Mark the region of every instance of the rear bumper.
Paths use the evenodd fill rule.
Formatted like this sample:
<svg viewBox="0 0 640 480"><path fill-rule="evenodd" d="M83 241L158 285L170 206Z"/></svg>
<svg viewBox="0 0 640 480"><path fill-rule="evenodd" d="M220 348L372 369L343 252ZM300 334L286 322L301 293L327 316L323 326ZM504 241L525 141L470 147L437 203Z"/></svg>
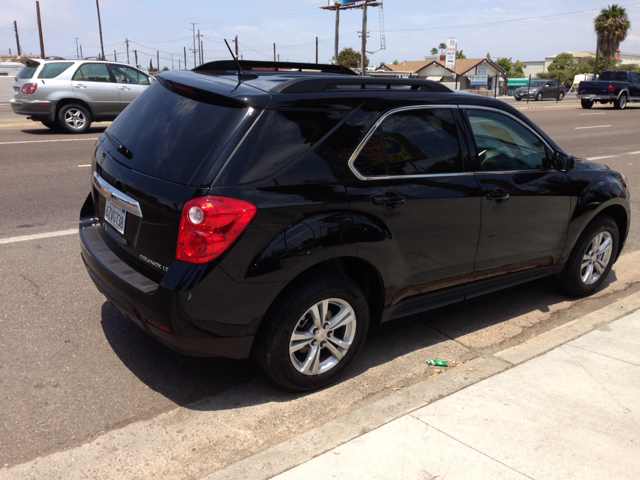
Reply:
<svg viewBox="0 0 640 480"><path fill-rule="evenodd" d="M90 195L82 210L79 232L82 258L91 278L99 291L126 317L135 323L150 335L174 350L190 356L207 357L247 358L250 354L258 322L247 322L243 325L217 325L212 321L194 320L189 317L182 305L189 302L194 289L184 291L180 286L185 284L184 273L188 276L195 275L192 266L188 265L184 269L179 264L173 272L169 271L160 283L156 283L138 272L117 256L103 238L102 227L92 213L93 205ZM217 335L198 327L198 323L213 330L218 328L230 335ZM232 313L222 308L213 311L213 315L228 315ZM223 278L229 278L218 267L219 275Z"/></svg>
<svg viewBox="0 0 640 480"><path fill-rule="evenodd" d="M13 111L15 114L30 116L37 120L55 121L55 110L56 102L37 100L32 100L13 98L15 99L10 99L10 104Z"/></svg>
<svg viewBox="0 0 640 480"><path fill-rule="evenodd" d="M577 94L576 97L581 100L600 101L606 101L617 100L617 95L602 94Z"/></svg>

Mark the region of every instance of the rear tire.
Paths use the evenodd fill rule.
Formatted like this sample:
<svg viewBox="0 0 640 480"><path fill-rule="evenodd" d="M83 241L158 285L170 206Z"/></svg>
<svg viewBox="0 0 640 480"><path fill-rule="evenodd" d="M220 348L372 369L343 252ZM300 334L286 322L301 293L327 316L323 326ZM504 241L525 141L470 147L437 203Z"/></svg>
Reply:
<svg viewBox="0 0 640 480"><path fill-rule="evenodd" d="M522 99L521 97L515 96L514 97L516 101L521 101Z"/></svg>
<svg viewBox="0 0 640 480"><path fill-rule="evenodd" d="M627 98L626 94L622 94L619 98L619 99L614 101L614 108L617 109L622 110L626 108L627 104Z"/></svg>
<svg viewBox="0 0 640 480"><path fill-rule="evenodd" d="M542 101L543 97L543 96L542 92L540 92L535 96L535 100L538 101Z"/></svg>
<svg viewBox="0 0 640 480"><path fill-rule="evenodd" d="M301 391L313 390L328 385L344 372L353 361L363 346L369 324L369 308L360 287L351 279L338 275L329 275L306 280L291 290L262 321L266 322L256 338L254 354L260 366L271 379L285 389Z"/></svg>
<svg viewBox="0 0 640 480"><path fill-rule="evenodd" d="M89 112L85 107L77 104L67 104L61 108L58 114L58 121L62 129L68 133L85 133L90 127L92 120L91 114Z"/></svg>
<svg viewBox="0 0 640 480"><path fill-rule="evenodd" d="M605 214L597 217L588 225L580 236L573 249L560 277L560 284L566 292L576 296L587 296L593 294L604 281L611 269L619 248L619 232L616 222Z"/></svg>
<svg viewBox="0 0 640 480"><path fill-rule="evenodd" d="M582 108L587 109L593 108L592 107L594 103L592 100L587 100L583 99L582 98L581 103Z"/></svg>
<svg viewBox="0 0 640 480"><path fill-rule="evenodd" d="M560 92L558 95L557 99L559 100L557 101L562 101L564 97L564 93Z"/></svg>

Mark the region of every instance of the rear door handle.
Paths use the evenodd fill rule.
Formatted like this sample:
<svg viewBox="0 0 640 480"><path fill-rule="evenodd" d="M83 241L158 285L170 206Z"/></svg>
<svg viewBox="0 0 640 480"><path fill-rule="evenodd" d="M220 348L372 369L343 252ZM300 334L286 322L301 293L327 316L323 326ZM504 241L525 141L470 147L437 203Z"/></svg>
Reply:
<svg viewBox="0 0 640 480"><path fill-rule="evenodd" d="M402 205L406 200L404 196L396 193L384 193L383 195L375 196L372 200L373 204L377 205L381 205L388 209L393 209L398 207Z"/></svg>
<svg viewBox="0 0 640 480"><path fill-rule="evenodd" d="M510 198L510 194L500 189L496 189L492 192L486 193L486 197L488 200L492 200L496 202L496 204L499 204L504 202Z"/></svg>
<svg viewBox="0 0 640 480"><path fill-rule="evenodd" d="M122 90L131 90L129 87L123 86L118 89Z"/></svg>
<svg viewBox="0 0 640 480"><path fill-rule="evenodd" d="M75 84L75 88L80 88L84 89L87 88L87 87L81 84L77 84L76 86Z"/></svg>

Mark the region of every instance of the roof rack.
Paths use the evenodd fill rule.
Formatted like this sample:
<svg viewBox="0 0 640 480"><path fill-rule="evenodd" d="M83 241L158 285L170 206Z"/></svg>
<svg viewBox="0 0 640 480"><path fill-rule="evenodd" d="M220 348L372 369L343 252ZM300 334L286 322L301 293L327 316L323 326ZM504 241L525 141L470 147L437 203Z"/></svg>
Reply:
<svg viewBox="0 0 640 480"><path fill-rule="evenodd" d="M355 76L355 72L348 68L340 65L282 62L249 61L239 60L238 62L244 71L252 71L252 73L258 73L261 71L293 71L291 70L341 74ZM224 75L238 75L238 65L235 61L229 60L223 60L206 63L195 68L191 71Z"/></svg>
<svg viewBox="0 0 640 480"><path fill-rule="evenodd" d="M434 92L451 93L452 90L438 82L428 80L370 77L344 77L332 76L324 78L319 77L303 78L305 77L291 79L273 88L270 92L279 93L305 93L327 91L332 91L377 90L383 89L390 90L404 90L426 92Z"/></svg>
<svg viewBox="0 0 640 480"><path fill-rule="evenodd" d="M43 59L47 60L66 60L66 58L57 56L48 56Z"/></svg>

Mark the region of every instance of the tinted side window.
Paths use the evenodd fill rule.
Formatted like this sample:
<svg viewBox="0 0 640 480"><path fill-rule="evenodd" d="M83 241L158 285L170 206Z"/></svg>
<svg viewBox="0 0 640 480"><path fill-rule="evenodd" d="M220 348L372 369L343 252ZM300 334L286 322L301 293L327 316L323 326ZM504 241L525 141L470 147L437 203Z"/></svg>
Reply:
<svg viewBox="0 0 640 480"><path fill-rule="evenodd" d="M135 69L128 67L116 65L110 65L111 70L114 74L117 83L128 84L132 84L149 85L149 81L148 77L141 72Z"/></svg>
<svg viewBox="0 0 640 480"><path fill-rule="evenodd" d="M73 80L89 81L102 82L110 82L111 78L108 70L106 64L84 64L77 70L73 77Z"/></svg>
<svg viewBox="0 0 640 480"><path fill-rule="evenodd" d="M426 109L401 112L387 117L381 125L384 141L384 149L387 160L389 175L402 175L445 173L463 172L460 145L457 128L452 111L448 109Z"/></svg>
<svg viewBox="0 0 640 480"><path fill-rule="evenodd" d="M377 176L387 176L387 167L383 145L383 139L381 131L379 127L369 139L366 144L360 152L353 165L356 170L362 175L366 177Z"/></svg>
<svg viewBox="0 0 640 480"><path fill-rule="evenodd" d="M285 111L265 110L251 130L225 168L225 180L234 183L244 183L268 177L285 167L309 150L337 125L349 113L342 111L335 112Z"/></svg>
<svg viewBox="0 0 640 480"><path fill-rule="evenodd" d="M61 62L59 63L49 63L44 65L38 77L38 78L47 79L55 78L69 68L74 62Z"/></svg>
<svg viewBox="0 0 640 480"><path fill-rule="evenodd" d="M513 119L501 113L490 111L468 109L466 113L470 123L476 145L477 155L480 163L481 171L512 171L550 168L550 162L547 158L546 151L542 140L521 124Z"/></svg>
<svg viewBox="0 0 640 480"><path fill-rule="evenodd" d="M640 84L640 74L637 72L631 72L631 79L633 84Z"/></svg>
<svg viewBox="0 0 640 480"><path fill-rule="evenodd" d="M34 66L25 65L20 71L17 76L17 78L24 79L28 79L32 78L37 68L37 66L38 65Z"/></svg>

